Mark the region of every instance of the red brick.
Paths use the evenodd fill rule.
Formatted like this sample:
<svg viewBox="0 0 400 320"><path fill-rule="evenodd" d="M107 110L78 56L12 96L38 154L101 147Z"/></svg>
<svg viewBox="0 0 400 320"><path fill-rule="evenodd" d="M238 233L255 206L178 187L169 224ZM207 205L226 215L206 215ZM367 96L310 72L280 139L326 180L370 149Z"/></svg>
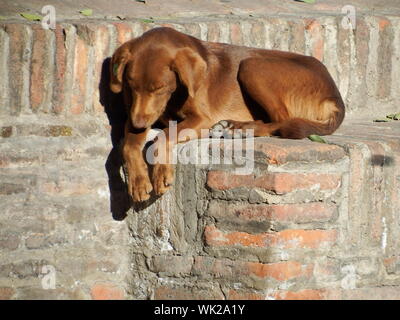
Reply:
<svg viewBox="0 0 400 320"><path fill-rule="evenodd" d="M132 27L130 24L126 23L113 23L114 27L115 26L117 33L117 46L119 46L126 42L127 41L133 38Z"/></svg>
<svg viewBox="0 0 400 320"><path fill-rule="evenodd" d="M233 275L234 265L239 266L240 262L235 263L234 261L226 259L217 259L212 257L204 256L195 257L193 266L192 270L192 274L197 275L211 275L218 278L223 277L227 278Z"/></svg>
<svg viewBox="0 0 400 320"><path fill-rule="evenodd" d="M10 250L14 250L18 249L20 242L20 236L14 233L11 232L8 232L0 234L0 249L4 250L5 249ZM0 190L0 195L4 194L4 190ZM3 189L4 187L5 186L0 184L0 189Z"/></svg>
<svg viewBox="0 0 400 320"><path fill-rule="evenodd" d="M220 37L220 28L217 22L211 22L207 24L208 26L208 30L207 41L214 42L218 42Z"/></svg>
<svg viewBox="0 0 400 320"><path fill-rule="evenodd" d="M46 237L44 234L41 233L37 234L32 234L26 238L25 243L26 248L31 249L35 249L43 247L46 241Z"/></svg>
<svg viewBox="0 0 400 320"><path fill-rule="evenodd" d="M307 140L302 141L283 139L277 139L266 138L254 140L254 149L260 158L260 152L266 159L266 163L279 165L291 162L310 162L321 161L334 162L343 158L346 156L344 149L336 145L315 143Z"/></svg>
<svg viewBox="0 0 400 320"><path fill-rule="evenodd" d="M240 187L259 188L272 191L278 194L285 194L297 190L301 190L314 188L320 190L330 190L338 188L340 186L341 176L338 174L323 174L311 173L305 174L297 173L267 173L261 176L257 177L253 175L236 175L229 172L219 171L210 171L207 175L207 184L210 188L218 190L228 190Z"/></svg>
<svg viewBox="0 0 400 320"><path fill-rule="evenodd" d="M355 41L357 53L357 56L358 64L362 64L358 67L365 69L368 62L369 47L368 44L370 40L370 32L369 27L365 20L363 19L357 19L356 24L357 22L357 27L355 31L355 37L356 37Z"/></svg>
<svg viewBox="0 0 400 320"><path fill-rule="evenodd" d="M325 257L324 259L319 259L315 262L315 266L313 272L314 277L315 277L322 280L325 279L341 278L342 276L341 272L340 271L340 267L341 261L337 259L329 258Z"/></svg>
<svg viewBox="0 0 400 320"><path fill-rule="evenodd" d="M124 290L117 286L111 283L99 283L94 285L91 289L91 296L93 300L122 300L126 297L125 296Z"/></svg>
<svg viewBox="0 0 400 320"><path fill-rule="evenodd" d="M267 48L270 49L281 50L288 51L290 39L290 32L288 22L286 19L282 19L278 17L271 17L267 18L271 28L269 32L270 36L270 40L272 41L272 48Z"/></svg>
<svg viewBox="0 0 400 320"><path fill-rule="evenodd" d="M4 138L8 138L12 136L13 134L14 132L15 134L15 129L11 126L3 126L5 127L0 127L0 137Z"/></svg>
<svg viewBox="0 0 400 320"><path fill-rule="evenodd" d="M82 39L83 39L88 46L93 46L95 45L96 37L96 31L100 30L104 30L105 25L104 24L94 23L90 23L86 22L77 25L77 35Z"/></svg>
<svg viewBox="0 0 400 320"><path fill-rule="evenodd" d="M321 25L318 21L314 20L308 20L305 27L306 31L310 34L311 48L311 54L316 58L321 61L323 60L324 48L324 40L323 29Z"/></svg>
<svg viewBox="0 0 400 320"><path fill-rule="evenodd" d="M176 26L175 28L174 24L170 23L161 23L160 26L174 29L176 30Z"/></svg>
<svg viewBox="0 0 400 320"><path fill-rule="evenodd" d="M356 77L357 81L357 92L359 92L358 98L352 102L355 110L360 108L366 104L366 100L368 96L367 91L366 79L367 77L367 68L369 56L369 50L370 32L369 27L365 20L361 18L357 18L356 25L357 23L357 27L355 30L355 43L356 55L357 63L355 67L355 72L352 73L352 76Z"/></svg>
<svg viewBox="0 0 400 320"><path fill-rule="evenodd" d="M67 51L65 41L64 29L61 25L57 24L56 26L55 33L56 44L55 45L55 82L53 94L53 112L57 114L61 113L65 107L65 85L66 77L67 55Z"/></svg>
<svg viewBox="0 0 400 320"><path fill-rule="evenodd" d="M75 55L73 73L73 90L71 102L71 106L69 111L73 114L80 114L84 112L85 107L86 85L86 81L88 66L88 54L89 50L87 45L85 41L80 37L76 37L75 51Z"/></svg>
<svg viewBox="0 0 400 320"><path fill-rule="evenodd" d="M394 256L390 257L383 259L383 263L386 269L386 271L388 274L399 273L400 261L400 256Z"/></svg>
<svg viewBox="0 0 400 320"><path fill-rule="evenodd" d="M221 291L215 285L215 288L191 288L179 286L173 287L175 286L168 286L164 285L166 286L161 286L155 289L154 296L154 300L223 300L224 297Z"/></svg>
<svg viewBox="0 0 400 320"><path fill-rule="evenodd" d="M101 79L103 68L103 62L108 56L110 49L110 36L108 27L104 25L99 25L95 31L94 48L94 67L93 90L94 94L93 105L93 111L96 113L104 113L104 108L100 101L99 90L99 85L100 81L105 81L108 86L108 79ZM125 37L131 30L127 28L127 24L116 24L118 32L119 41L124 41ZM123 28L120 31L118 28Z"/></svg>
<svg viewBox="0 0 400 320"><path fill-rule="evenodd" d="M25 153L21 154L0 154L0 168L15 168L29 166L38 164L40 161L40 156L36 154L28 154Z"/></svg>
<svg viewBox="0 0 400 320"><path fill-rule="evenodd" d="M200 256L195 258L195 262L193 266L193 273L202 275L207 274L220 278L236 278L242 276L247 276L256 277L261 279L270 278L280 281L286 281L294 278L303 277L311 277L313 270L313 265L309 264L305 264L295 261L288 261L264 264L265 263L238 261L234 261L227 259L217 259L209 257L204 257Z"/></svg>
<svg viewBox="0 0 400 320"><path fill-rule="evenodd" d="M266 296L265 294L261 294L253 291L243 290L238 290L230 289L227 295L227 300L265 300Z"/></svg>
<svg viewBox="0 0 400 320"><path fill-rule="evenodd" d="M33 27L32 25L33 33L32 52L30 88L30 95L31 107L33 111L37 111L41 106L44 101L45 90L44 83L44 79L47 59L46 58L46 53L48 50L49 42L48 44L46 35L47 31L40 26L34 25Z"/></svg>
<svg viewBox="0 0 400 320"><path fill-rule="evenodd" d="M160 272L175 275L189 274L191 270L193 263L193 257L189 256L181 256L163 255L158 256L153 256L151 266L151 270L154 272Z"/></svg>
<svg viewBox="0 0 400 320"><path fill-rule="evenodd" d="M381 286L379 287L358 288L351 290L342 290L342 299L345 300L400 300L400 286Z"/></svg>
<svg viewBox="0 0 400 320"><path fill-rule="evenodd" d="M391 95L392 81L392 60L394 48L393 47L393 29L392 25L389 20L385 18L379 20L379 35L378 58L378 65L377 70L379 70L378 75L378 81L377 90L376 94L378 98L383 99L387 98Z"/></svg>
<svg viewBox="0 0 400 320"><path fill-rule="evenodd" d="M201 38L201 31L200 27L198 23L188 23L184 25L186 32L186 33L199 39Z"/></svg>
<svg viewBox="0 0 400 320"><path fill-rule="evenodd" d="M236 290L230 289L227 295L227 300L327 300L331 299L336 300L341 298L341 294L340 290L330 289L305 289L297 291L278 290L266 293L266 294L248 290Z"/></svg>
<svg viewBox="0 0 400 320"><path fill-rule="evenodd" d="M29 35L29 27L24 24L11 23L6 25L5 30L9 36L9 61L8 61L10 104L11 108L10 113L12 115L18 115L21 111L25 103L25 99L28 100L29 92L29 87L26 87L24 69L27 65L28 61L26 61L28 57L27 54L30 50L28 50L30 42Z"/></svg>
<svg viewBox="0 0 400 320"><path fill-rule="evenodd" d="M334 215L336 211L336 206L323 203L291 204L267 205L261 204L263 205L237 205L233 206L229 204L218 202L211 202L209 209L209 214L214 217L231 219L236 218L245 221L267 221L290 222L296 223L319 222L329 221Z"/></svg>
<svg viewBox="0 0 400 320"><path fill-rule="evenodd" d="M384 18L383 18L379 20L379 30L381 31L385 29L390 23L390 21L388 19Z"/></svg>
<svg viewBox="0 0 400 320"><path fill-rule="evenodd" d="M239 23L231 23L230 28L230 39L232 44L237 45L243 45L243 42L242 31Z"/></svg>
<svg viewBox="0 0 400 320"><path fill-rule="evenodd" d="M253 175L234 175L228 172L218 171L209 171L207 174L207 184L210 188L218 190L226 190L235 188L243 186L252 186L255 179Z"/></svg>
<svg viewBox="0 0 400 320"><path fill-rule="evenodd" d="M305 290L293 291L276 291L267 295L267 299L278 300L320 300L325 299L325 291L323 290L303 289Z"/></svg>
<svg viewBox="0 0 400 320"><path fill-rule="evenodd" d="M44 193L51 194L56 194L62 196L66 196L81 195L93 193L96 187L92 184L79 182L61 181L56 182L45 182L40 185L40 191Z"/></svg>
<svg viewBox="0 0 400 320"><path fill-rule="evenodd" d="M337 230L311 230L291 229L278 232L271 232L256 234L251 234L243 232L224 232L218 229L213 225L208 225L205 229L204 236L206 244L210 246L239 246L260 248L273 247L283 249L304 248L311 249L315 249L331 245L336 241L337 235Z"/></svg>
<svg viewBox="0 0 400 320"><path fill-rule="evenodd" d="M38 286L37 287L31 286L25 286L17 289L17 292L15 298L19 300L85 300L89 298L83 290L79 289L70 289L58 288L49 290L45 290Z"/></svg>
<svg viewBox="0 0 400 320"><path fill-rule="evenodd" d="M87 263L87 269L88 273L97 272L97 271L114 273L119 271L119 262L118 260L108 261L110 260L100 261L97 258L95 261L91 261Z"/></svg>
<svg viewBox="0 0 400 320"><path fill-rule="evenodd" d="M350 160L350 166L349 170L350 174L349 183L349 208L348 212L349 218L348 222L350 231L346 240L352 245L360 245L363 232L353 232L356 230L361 230L365 227L362 226L364 222L361 218L364 215L361 213L366 212L368 206L368 202L365 198L365 188L369 185L366 180L368 180L364 172L364 159L363 152L359 146L352 146L349 148Z"/></svg>
<svg viewBox="0 0 400 320"><path fill-rule="evenodd" d="M377 245L381 245L384 228L382 219L385 215L385 206L387 202L388 192L388 188L383 184L387 183L384 174L384 166L376 164L372 166L369 177L364 180L368 181L367 190L364 201L370 206L370 210L374 214L365 216L369 222L368 237ZM383 159L386 154L384 146L379 142L364 141L368 147L372 155L380 155ZM361 223L365 224L365 220ZM370 165L368 160L367 165ZM360 192L358 192L359 196Z"/></svg>
<svg viewBox="0 0 400 320"><path fill-rule="evenodd" d="M293 22L288 20L288 24L292 35L291 40L289 43L289 50L296 53L303 54L305 53L305 41L304 28L305 28L304 24L304 20L298 20Z"/></svg>
<svg viewBox="0 0 400 320"><path fill-rule="evenodd" d="M342 97L345 102L351 85L351 73L352 73L350 61L352 52L350 35L354 31L351 29L346 29L341 27L340 22L342 20L338 20L339 25L337 29L337 41L336 39L337 46L337 64L336 69L340 75L337 80L338 82L337 84L342 96ZM358 95L357 98L361 98Z"/></svg>
<svg viewBox="0 0 400 320"><path fill-rule="evenodd" d="M145 33L145 32L154 28L154 24L153 23L141 22L142 32ZM173 25L169 24L161 24L162 26L166 25L164 26L170 26L168 27L174 28Z"/></svg>
<svg viewBox="0 0 400 320"><path fill-rule="evenodd" d="M12 288L8 287L0 287L0 300L10 300L14 294L15 292L16 291Z"/></svg>
<svg viewBox="0 0 400 320"><path fill-rule="evenodd" d="M264 48L265 46L265 28L263 23L258 21L254 21L251 26L251 30L249 35L250 41L249 39L249 43L253 44L254 47L260 48Z"/></svg>
<svg viewBox="0 0 400 320"><path fill-rule="evenodd" d="M279 281L284 281L300 277L310 277L312 273L313 267L312 265L304 265L298 262L292 261L284 261L286 262L281 262L266 264L259 263L253 262L249 262L245 263L246 268L249 276L253 275L261 278L272 278Z"/></svg>

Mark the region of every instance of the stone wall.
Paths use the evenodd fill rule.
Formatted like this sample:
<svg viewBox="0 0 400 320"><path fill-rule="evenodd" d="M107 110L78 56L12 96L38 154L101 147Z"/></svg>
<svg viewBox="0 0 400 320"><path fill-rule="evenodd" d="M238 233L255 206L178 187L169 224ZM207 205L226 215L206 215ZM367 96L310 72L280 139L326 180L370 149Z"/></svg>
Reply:
<svg viewBox="0 0 400 320"><path fill-rule="evenodd" d="M291 51L314 56L324 62L336 81L345 101L350 114L374 115L393 110L400 95L400 89L396 80L400 74L400 18L396 16L377 17L359 15L356 21L356 30L342 28L342 17L323 16L316 19L285 17L274 18L233 20L226 17L222 20L190 21L177 23L111 22L88 22L64 23L58 24L55 31L42 29L40 24L4 23L0 25L0 64L4 76L0 79L1 115L17 116L21 114L49 114L69 117L82 114L103 115L104 103L98 89L104 59L111 56L116 47L131 38L140 35L146 30L159 26L169 26L203 40L224 42L240 45Z"/></svg>
<svg viewBox="0 0 400 320"><path fill-rule="evenodd" d="M254 172L248 175L236 174L231 166L209 165L198 166L178 165L177 180L173 190L154 203L149 204L128 218L134 241L132 247L137 267L132 283L137 298L178 299L400 299L398 265L399 243L397 238L400 201L399 141L400 129L396 124L383 124L372 128L369 123L362 122L344 126L335 135L326 137L329 144L319 144L306 141L289 141L272 138L258 138L254 140L255 164ZM220 143L211 140L211 145Z"/></svg>

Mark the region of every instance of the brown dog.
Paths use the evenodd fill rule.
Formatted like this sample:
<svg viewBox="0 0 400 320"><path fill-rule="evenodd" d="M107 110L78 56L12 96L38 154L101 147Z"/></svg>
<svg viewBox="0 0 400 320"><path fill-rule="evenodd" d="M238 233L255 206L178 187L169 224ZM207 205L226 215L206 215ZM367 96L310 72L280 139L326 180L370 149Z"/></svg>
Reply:
<svg viewBox="0 0 400 320"><path fill-rule="evenodd" d="M129 116L126 125L123 146L123 156L128 172L128 189L134 201L143 201L148 199L152 190L158 195L163 194L173 182L173 167L168 164L154 164L150 180L147 165L142 154L148 131L157 121L166 124L168 120L178 120L177 131L187 128L195 129L200 137L200 129L208 129L221 120L230 120L221 122L226 128L254 129L254 136L278 135L284 138L300 139L313 134L324 135L333 133L343 121L345 111L344 104L335 83L324 66L315 58L287 52L260 49L217 43L206 42L165 27L150 30L139 37L126 42L116 50L111 61L111 90L115 93L123 92ZM167 151L173 147L173 142L168 139L168 130L164 129L167 139Z"/></svg>

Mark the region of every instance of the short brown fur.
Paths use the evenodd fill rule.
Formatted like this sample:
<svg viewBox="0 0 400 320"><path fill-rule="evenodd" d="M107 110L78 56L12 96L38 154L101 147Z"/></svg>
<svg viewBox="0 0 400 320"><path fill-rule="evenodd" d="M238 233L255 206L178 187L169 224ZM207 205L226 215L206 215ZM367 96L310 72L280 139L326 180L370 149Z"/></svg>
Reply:
<svg viewBox="0 0 400 320"><path fill-rule="evenodd" d="M208 129L221 120L229 120L235 128L254 129L255 136L279 135L284 138L301 139L313 134L324 135L333 133L342 122L345 112L344 103L334 82L324 65L315 58L287 52L267 50L202 41L169 28L151 29L138 38L128 41L116 50L111 61L110 89L116 93L123 91L129 118L126 124L123 148L123 155L129 176L128 185L129 191L135 201L143 201L148 199L152 190L157 194L163 194L173 182L173 167L168 164L154 164L151 180L142 153L148 130L156 123L162 122L166 125L168 120L179 120L177 131L187 128L195 129L200 135L200 129ZM173 147L172 142L167 141L168 151Z"/></svg>

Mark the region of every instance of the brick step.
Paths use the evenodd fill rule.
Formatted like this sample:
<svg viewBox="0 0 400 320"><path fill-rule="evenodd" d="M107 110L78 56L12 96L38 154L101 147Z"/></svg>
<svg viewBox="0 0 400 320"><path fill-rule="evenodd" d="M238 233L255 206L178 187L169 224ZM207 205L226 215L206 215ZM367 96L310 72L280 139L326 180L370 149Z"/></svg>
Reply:
<svg viewBox="0 0 400 320"><path fill-rule="evenodd" d="M31 136L11 138L0 144L0 168L12 168L37 167L57 165L63 166L65 162L70 163L89 161L97 157L102 157L106 160L112 148L112 146L108 135L96 135L88 139L79 137L53 137L49 138L45 137Z"/></svg>

